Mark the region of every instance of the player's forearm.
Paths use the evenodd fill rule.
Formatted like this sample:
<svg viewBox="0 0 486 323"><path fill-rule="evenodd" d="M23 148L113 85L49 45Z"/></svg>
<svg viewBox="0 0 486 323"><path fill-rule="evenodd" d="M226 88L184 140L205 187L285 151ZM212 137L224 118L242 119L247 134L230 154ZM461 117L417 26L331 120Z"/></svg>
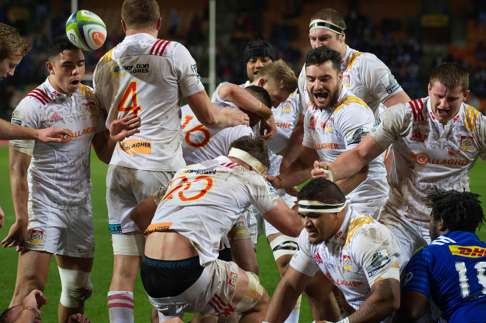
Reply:
<svg viewBox="0 0 486 323"><path fill-rule="evenodd" d="M103 131L105 132L97 133L95 136L92 143L96 153L97 157L102 161L108 165L110 161L117 142L111 138L108 131Z"/></svg>
<svg viewBox="0 0 486 323"><path fill-rule="evenodd" d="M294 307L298 298L302 291L297 290L289 283L283 277L277 286L273 295L267 312L265 321L272 323L277 323L284 322Z"/></svg>
<svg viewBox="0 0 486 323"><path fill-rule="evenodd" d="M361 170L361 171L354 175L350 177L337 181L336 183L341 190L345 195L349 194L351 192L357 187L366 179L367 175L367 169L366 167Z"/></svg>
<svg viewBox="0 0 486 323"><path fill-rule="evenodd" d="M303 150L302 143L303 138L304 134L303 122L303 118L300 119L293 131L290 140L287 151L284 156L282 160L280 169L280 173L284 174L289 172L291 165L296 161Z"/></svg>
<svg viewBox="0 0 486 323"><path fill-rule="evenodd" d="M360 155L357 149L352 149L341 154L333 163L329 165L329 168L332 172L334 181L336 181L351 177L359 173L368 164L368 160L360 156Z"/></svg>
<svg viewBox="0 0 486 323"><path fill-rule="evenodd" d="M382 289L379 293L372 292L366 301L362 304L358 310L348 317L350 323L378 322L392 315L400 307L399 286L397 282L396 286L387 285L386 289Z"/></svg>
<svg viewBox="0 0 486 323"><path fill-rule="evenodd" d="M3 119L0 119L0 139L8 139L6 140L15 139L38 139L38 133L36 129L29 128L11 124Z"/></svg>
<svg viewBox="0 0 486 323"><path fill-rule="evenodd" d="M309 179L311 179L311 172L312 168L298 169L293 168L295 167L291 167L288 173L281 175L277 176L280 178L280 186L281 188L290 189L297 185L298 185Z"/></svg>
<svg viewBox="0 0 486 323"><path fill-rule="evenodd" d="M265 120L271 117L272 113L271 108L266 106L247 91L243 88L237 85L231 85L224 99L234 103L241 109L255 114Z"/></svg>
<svg viewBox="0 0 486 323"><path fill-rule="evenodd" d="M16 219L18 221L25 223L27 223L28 219L27 204L28 206L28 190L27 175L28 163L27 165L20 160L12 157L12 151L9 156L11 156L9 165L10 179L13 203Z"/></svg>

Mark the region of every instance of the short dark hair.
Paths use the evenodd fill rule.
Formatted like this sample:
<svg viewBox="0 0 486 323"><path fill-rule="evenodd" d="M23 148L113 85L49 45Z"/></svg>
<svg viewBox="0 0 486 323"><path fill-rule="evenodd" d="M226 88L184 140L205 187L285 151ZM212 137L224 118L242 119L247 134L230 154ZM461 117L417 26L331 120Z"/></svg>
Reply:
<svg viewBox="0 0 486 323"><path fill-rule="evenodd" d="M47 51L47 56L49 59L54 57L65 50L81 50L80 48L71 43L65 35L61 35L54 38L54 40L50 43L48 48Z"/></svg>
<svg viewBox="0 0 486 323"><path fill-rule="evenodd" d="M144 27L149 26L155 24L160 17L160 8L158 2L155 0L124 0L121 11L121 16L123 20L128 27Z"/></svg>
<svg viewBox="0 0 486 323"><path fill-rule="evenodd" d="M263 139L257 137L249 136L244 136L234 141L231 145L231 147L237 148L242 150L246 152L255 158L268 168L270 163L269 164L268 149L266 143Z"/></svg>
<svg viewBox="0 0 486 323"><path fill-rule="evenodd" d="M478 194L467 192L461 192L454 190L450 190L446 191L442 190L436 190L428 195L429 205L432 208L431 215L435 220L442 220L445 228L452 231L456 230L463 231L469 231L474 232L484 220L484 216Z"/></svg>
<svg viewBox="0 0 486 323"><path fill-rule="evenodd" d="M316 178L309 181L299 192L297 196L299 200L313 200L318 201L323 203L334 204L343 203L347 200L344 194L336 184L326 179L322 178Z"/></svg>
<svg viewBox="0 0 486 323"><path fill-rule="evenodd" d="M341 71L341 55L336 51L324 46L322 46L311 50L307 53L306 57L305 66L315 65L319 65L324 63L328 61L332 61L333 68L339 72Z"/></svg>
<svg viewBox="0 0 486 323"><path fill-rule="evenodd" d="M445 63L440 65L433 69L430 75L429 82L432 84L435 80L440 82L449 89L453 89L457 87L457 86L461 86L463 90L469 90L469 72L463 67L457 64L453 63Z"/></svg>
<svg viewBox="0 0 486 323"><path fill-rule="evenodd" d="M269 57L273 61L277 59L277 55L275 50L273 46L269 42L262 40L255 40L253 41L249 41L245 47L243 53L244 63L247 63L250 59L258 57Z"/></svg>
<svg viewBox="0 0 486 323"><path fill-rule="evenodd" d="M261 102L268 107L272 107L271 98L267 91L262 87L254 85L251 85L244 88L248 91L256 98Z"/></svg>

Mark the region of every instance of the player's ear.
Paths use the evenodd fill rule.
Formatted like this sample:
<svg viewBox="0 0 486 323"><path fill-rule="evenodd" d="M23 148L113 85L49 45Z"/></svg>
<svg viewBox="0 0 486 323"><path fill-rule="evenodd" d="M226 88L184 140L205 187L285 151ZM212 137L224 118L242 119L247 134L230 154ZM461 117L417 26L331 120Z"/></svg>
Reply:
<svg viewBox="0 0 486 323"><path fill-rule="evenodd" d="M156 29L159 30L160 30L161 26L161 23L162 19L160 16L157 20L156 25Z"/></svg>
<svg viewBox="0 0 486 323"><path fill-rule="evenodd" d="M267 82L267 81L264 77L260 77L257 82L257 85L261 87L263 87Z"/></svg>
<svg viewBox="0 0 486 323"><path fill-rule="evenodd" d="M53 64L49 59L46 63L46 68L48 72L49 76L50 75L56 74L54 72Z"/></svg>
<svg viewBox="0 0 486 323"><path fill-rule="evenodd" d="M443 219L441 218L438 222L438 228L440 232L444 232L448 230L444 223Z"/></svg>

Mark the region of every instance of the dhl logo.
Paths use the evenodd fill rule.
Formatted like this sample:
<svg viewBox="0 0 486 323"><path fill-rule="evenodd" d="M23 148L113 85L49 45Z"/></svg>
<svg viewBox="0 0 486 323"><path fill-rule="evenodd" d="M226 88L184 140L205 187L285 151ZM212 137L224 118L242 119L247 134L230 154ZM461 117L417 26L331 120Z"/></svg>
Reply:
<svg viewBox="0 0 486 323"><path fill-rule="evenodd" d="M486 248L478 246L467 246L451 245L450 244L449 249L452 255L455 255L464 257L473 258L486 257Z"/></svg>

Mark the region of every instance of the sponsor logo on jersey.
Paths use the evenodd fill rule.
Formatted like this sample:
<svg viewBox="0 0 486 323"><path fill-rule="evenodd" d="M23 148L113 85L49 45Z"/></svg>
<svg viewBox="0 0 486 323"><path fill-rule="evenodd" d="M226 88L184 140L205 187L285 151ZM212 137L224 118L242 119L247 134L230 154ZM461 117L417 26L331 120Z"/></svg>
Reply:
<svg viewBox="0 0 486 323"><path fill-rule="evenodd" d="M472 153L476 152L476 147L475 149L474 141L473 137L467 136L461 136L460 143L460 149L465 152Z"/></svg>
<svg viewBox="0 0 486 323"><path fill-rule="evenodd" d="M450 244L449 249L452 255L460 256L464 257L473 258L486 257L486 248L478 246L465 246L455 245L451 245Z"/></svg>
<svg viewBox="0 0 486 323"><path fill-rule="evenodd" d="M123 69L128 72L132 74L148 73L150 67L148 63L144 63L146 64L141 64L129 65L123 66Z"/></svg>
<svg viewBox="0 0 486 323"><path fill-rule="evenodd" d="M276 127L279 128L286 129L290 129L292 128L292 124L288 122L275 122Z"/></svg>
<svg viewBox="0 0 486 323"><path fill-rule="evenodd" d="M421 165L425 165L429 163L438 165L457 166L465 166L467 165L471 162L465 159L431 159L427 154L423 153L418 153L416 154L412 153L411 159L414 160L417 164Z"/></svg>
<svg viewBox="0 0 486 323"><path fill-rule="evenodd" d="M172 227L172 222L168 221L167 222L151 223L147 228L144 233L146 234L156 232L164 232L170 230L171 225Z"/></svg>
<svg viewBox="0 0 486 323"><path fill-rule="evenodd" d="M319 253L317 252L315 252L312 257L313 259L316 263L317 264L322 264L323 262L323 261Z"/></svg>
<svg viewBox="0 0 486 323"><path fill-rule="evenodd" d="M359 127L361 128L356 129L352 137L347 143L348 145L359 144L361 141L362 137L363 137L368 133L362 128L364 127Z"/></svg>
<svg viewBox="0 0 486 323"><path fill-rule="evenodd" d="M49 118L49 121L53 123L55 122L62 121L63 119L63 118L57 111L53 113L52 113Z"/></svg>
<svg viewBox="0 0 486 323"><path fill-rule="evenodd" d="M336 286L342 286L355 288L360 286L364 283L360 281L347 280L343 279L337 279L333 281Z"/></svg>
<svg viewBox="0 0 486 323"><path fill-rule="evenodd" d="M113 234L114 233L122 233L122 229L121 224L109 224L108 226L109 232Z"/></svg>
<svg viewBox="0 0 486 323"><path fill-rule="evenodd" d="M152 152L151 147L151 143L148 141L137 139L129 139L123 141L119 143L120 147L123 151L129 155L142 154L151 154Z"/></svg>
<svg viewBox="0 0 486 323"><path fill-rule="evenodd" d="M391 262L391 259L386 249L381 249L383 250L377 250L373 255L370 263L365 270L368 274L369 278L374 276L382 269Z"/></svg>
<svg viewBox="0 0 486 323"><path fill-rule="evenodd" d="M11 123L17 125L22 125L22 120L18 118L14 117L11 118Z"/></svg>

